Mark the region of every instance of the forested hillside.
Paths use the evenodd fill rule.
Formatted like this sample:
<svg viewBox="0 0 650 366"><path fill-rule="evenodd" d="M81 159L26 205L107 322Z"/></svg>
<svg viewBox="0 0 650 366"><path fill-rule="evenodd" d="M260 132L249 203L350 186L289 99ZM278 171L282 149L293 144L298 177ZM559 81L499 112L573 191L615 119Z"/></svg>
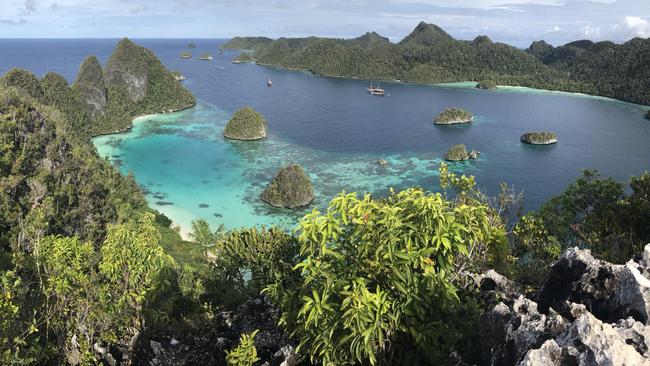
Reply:
<svg viewBox="0 0 650 366"><path fill-rule="evenodd" d="M586 93L605 96L636 103L650 104L649 72L646 66L650 60L650 40L634 39L622 45L606 42L579 41L555 48L542 41L533 43L528 50L522 50L502 43L494 42L486 36L479 36L471 41L456 40L439 27L422 22L410 34L396 45L373 32L358 38L348 40L312 37L295 39L281 38L262 46L258 44L254 58L258 63L294 69L305 69L324 76L370 79L400 80L410 82L431 83L467 81L493 81L500 85L524 86L544 89ZM238 38L233 47L247 43L247 38Z"/></svg>
<svg viewBox="0 0 650 366"><path fill-rule="evenodd" d="M545 64L561 72L569 79L591 84L592 90L585 89L586 92L641 104L650 104L650 43L650 39L635 38L622 44L605 41L596 43L586 40L574 42L555 48L545 43L537 42L531 45L528 52L536 56Z"/></svg>

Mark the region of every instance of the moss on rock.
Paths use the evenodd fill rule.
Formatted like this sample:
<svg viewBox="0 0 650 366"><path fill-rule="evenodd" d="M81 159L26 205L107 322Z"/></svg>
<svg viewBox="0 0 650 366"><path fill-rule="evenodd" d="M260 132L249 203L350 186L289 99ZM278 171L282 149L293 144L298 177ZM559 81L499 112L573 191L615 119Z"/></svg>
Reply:
<svg viewBox="0 0 650 366"><path fill-rule="evenodd" d="M224 137L231 139L248 141L265 138L267 134L267 125L266 121L262 115L254 110L250 107L244 107L235 113L224 129Z"/></svg>
<svg viewBox="0 0 650 366"><path fill-rule="evenodd" d="M547 145L557 143L558 139L556 134L551 132L528 132L520 137L521 142L528 144L537 145Z"/></svg>
<svg viewBox="0 0 650 366"><path fill-rule="evenodd" d="M275 207L288 208L296 208L306 206L313 200L314 196L313 186L309 177L304 171L300 165L292 164L281 169L270 184L261 195L262 200Z"/></svg>
<svg viewBox="0 0 650 366"><path fill-rule="evenodd" d="M445 157L446 160L451 161L462 161L470 159L470 155L467 150L464 144L458 144L453 146L448 150L448 151Z"/></svg>
<svg viewBox="0 0 650 366"><path fill-rule="evenodd" d="M473 117L471 113L464 110L460 108L448 108L438 115L434 120L434 124L439 125L446 125L453 124L468 123L473 121Z"/></svg>

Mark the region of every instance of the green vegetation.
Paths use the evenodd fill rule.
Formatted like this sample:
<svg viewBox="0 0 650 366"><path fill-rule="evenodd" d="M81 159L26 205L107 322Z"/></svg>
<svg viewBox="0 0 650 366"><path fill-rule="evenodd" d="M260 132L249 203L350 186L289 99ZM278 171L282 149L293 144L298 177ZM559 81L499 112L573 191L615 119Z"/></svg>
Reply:
<svg viewBox="0 0 650 366"><path fill-rule="evenodd" d="M444 125L464 123L468 123L473 121L473 117L471 113L464 110L460 108L447 108L437 116L434 121L434 124L439 125Z"/></svg>
<svg viewBox="0 0 650 366"><path fill-rule="evenodd" d="M226 357L226 361L229 366L252 366L261 359L257 355L257 351L254 342L254 338L258 332L258 330L256 330L250 334L246 334L242 335L239 345L232 351L227 353Z"/></svg>
<svg viewBox="0 0 650 366"><path fill-rule="evenodd" d="M462 205L456 206L439 194L428 194L416 188L393 194L384 201L373 201L369 195L360 198L353 194L342 194L332 201L326 213L313 212L302 219L299 233L300 255L296 269L301 275L301 282L296 289L284 292L278 283L266 289L273 298L279 298L283 312L283 320L301 341L301 346L308 349L313 361L320 360L325 364L390 363L393 358L405 361L444 360L447 352L462 342L462 335L451 332L446 321L459 305L457 289L454 284L457 259L472 254L478 242L489 243L494 234L488 223L487 207Z"/></svg>
<svg viewBox="0 0 650 366"><path fill-rule="evenodd" d="M109 63L104 79L107 86L107 106L101 117L95 117L81 92L83 83L97 77L95 61L88 61L87 74L70 87L62 77L51 72L39 80L26 71L14 70L0 79L0 261L0 365L110 364L116 359L126 364L150 363L146 356L153 339L167 340L180 334L188 355L204 351L210 356L193 364L251 365L271 361L280 346L299 345L297 359L309 358L316 364L444 364L454 351L470 364L477 364L479 314L495 305L477 293L476 275L491 269L512 277L529 291L537 291L543 271L569 246L589 248L595 256L622 264L650 243L650 172L630 179L629 187L590 170L536 211L521 216L522 196L504 186L495 198L478 190L474 177L454 174L445 163L439 168L440 193L411 188L381 198L344 192L334 198L323 212L315 210L303 217L292 234L278 228L250 228L225 232L222 227L213 231L204 219L193 222L193 243L183 242L166 217L148 208L142 193L131 176L124 176L97 155L89 140L92 132L106 128L105 121L174 101L171 95L156 90L174 76L147 58L152 55L126 43ZM303 185L283 191L284 187L308 178L301 168L294 166L274 189L273 197L288 193L299 198L314 190ZM411 38L409 42L437 43L450 41L444 34L426 27L427 35ZM144 76L150 85L141 90L132 82ZM289 337L272 339L271 334L279 334L278 321ZM186 100L186 90L174 87L178 100ZM123 98L120 110L112 99L117 90ZM488 38L475 39L476 45L491 45Z"/></svg>
<svg viewBox="0 0 650 366"><path fill-rule="evenodd" d="M24 92L31 97L41 102L45 102L45 96L38 78L28 71L18 68L14 68L0 78L0 86L7 88L14 87Z"/></svg>
<svg viewBox="0 0 650 366"><path fill-rule="evenodd" d="M243 52L233 59L233 63L247 63L254 62L254 60L252 54L248 52Z"/></svg>
<svg viewBox="0 0 650 366"><path fill-rule="evenodd" d="M291 164L281 169L269 185L262 194L261 199L274 207L295 208L302 207L308 205L314 199L314 193L311 181L309 177L299 165L295 164Z"/></svg>
<svg viewBox="0 0 650 366"><path fill-rule="evenodd" d="M194 96L177 81L172 73L164 67L151 51L137 45L127 39L123 39L117 45L106 66L105 77L108 93L108 103L104 115L96 121L98 127L95 133L112 132L130 127L132 119L136 116L181 110L194 106L195 102Z"/></svg>
<svg viewBox="0 0 650 366"><path fill-rule="evenodd" d="M0 90L0 189L0 362L4 364L98 364L117 354L126 362L137 363L135 354L149 347L149 339L183 333L186 343L205 339L205 347L214 347L214 324L218 311L235 312L246 302L262 293L279 308L250 316L264 319L263 328L233 327L227 353L220 350L215 362L239 365L271 360L265 345L270 329L277 329L272 313L300 347L301 354L321 364L442 364L454 350L470 361L477 351L478 318L485 305L475 292L474 274L493 269L516 278L531 290L537 289L542 271L568 246L581 245L603 258L624 261L649 241L650 173L631 180L629 195L624 192L623 185L589 172L539 210L514 221L522 198L504 187L498 197L489 197L478 190L473 177L455 175L443 164L440 168L440 193L430 193L413 187L381 199L342 192L324 212L314 211L304 217L293 235L277 228L252 228L225 232L220 228L214 232L202 219L193 224L194 243L183 243L167 218L150 210L131 176L123 176L96 155L91 145L72 130L66 113L36 100L13 86ZM60 76L51 73L42 80L45 99L68 106L65 96L76 95Z"/></svg>
<svg viewBox="0 0 650 366"><path fill-rule="evenodd" d="M395 45L373 32L355 39L348 40L312 37L306 38L281 38L257 43L255 38L235 38L227 43L238 49L255 49L254 58L257 62L292 69L308 70L318 75L376 80L401 80L409 82L434 83L490 80L499 85L523 86L543 89L585 93L610 97L641 104L650 104L650 74L646 66L650 61L650 40L635 38L621 45L608 42L579 41L555 48L543 41L534 42L526 52L503 43L493 42L486 36L480 36L472 41L457 41L443 30L432 24L420 23L411 34ZM256 47L243 47L253 43Z"/></svg>
<svg viewBox="0 0 650 366"><path fill-rule="evenodd" d="M557 134L550 132L528 132L520 137L521 142L529 144L538 145L547 145L557 143Z"/></svg>
<svg viewBox="0 0 650 366"><path fill-rule="evenodd" d="M260 49L266 46L274 40L264 37L235 37L230 40L221 46L221 47L225 49L244 50L255 50Z"/></svg>
<svg viewBox="0 0 650 366"><path fill-rule="evenodd" d="M254 110L250 107L244 107L233 114L233 116L224 129L224 136L230 139L250 141L265 138L267 133L267 125L266 121L262 115Z"/></svg>
<svg viewBox="0 0 650 366"><path fill-rule="evenodd" d="M77 77L73 86L74 91L81 96L88 106L90 114L95 118L103 113L107 104L107 95L106 84L104 80L104 73L101 65L98 59L94 56L87 57L80 67Z"/></svg>
<svg viewBox="0 0 650 366"><path fill-rule="evenodd" d="M650 70L646 67L650 60L650 39L635 38L622 44L618 44L608 41L599 42L595 43L587 40L572 42L560 47L553 47L544 42L537 42L532 44L528 52L535 56L546 65L555 70L562 72L568 80L580 83L581 87L576 91L619 99L624 101L646 105L650 104Z"/></svg>
<svg viewBox="0 0 650 366"><path fill-rule="evenodd" d="M464 144L458 144L453 146L448 150L448 151L445 157L446 160L451 161L461 161L468 160L470 157L468 152Z"/></svg>
<svg viewBox="0 0 650 366"><path fill-rule="evenodd" d="M477 83L476 87L480 89L490 90L494 90L498 87L495 81L491 80L484 80Z"/></svg>

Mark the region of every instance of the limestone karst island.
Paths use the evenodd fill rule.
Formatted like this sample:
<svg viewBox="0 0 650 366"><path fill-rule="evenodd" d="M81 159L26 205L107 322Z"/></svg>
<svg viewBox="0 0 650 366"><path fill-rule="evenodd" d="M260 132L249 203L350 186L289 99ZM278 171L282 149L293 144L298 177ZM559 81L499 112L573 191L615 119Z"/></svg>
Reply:
<svg viewBox="0 0 650 366"><path fill-rule="evenodd" d="M295 366L629 366L650 364L650 4L640 0L395 1L307 2L135 0L129 1L27 0L0 4L0 365Z"/></svg>

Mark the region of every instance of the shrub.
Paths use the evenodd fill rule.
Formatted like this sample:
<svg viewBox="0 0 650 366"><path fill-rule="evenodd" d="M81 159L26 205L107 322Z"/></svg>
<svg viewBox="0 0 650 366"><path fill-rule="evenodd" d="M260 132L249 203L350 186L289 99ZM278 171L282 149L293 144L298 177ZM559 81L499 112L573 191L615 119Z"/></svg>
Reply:
<svg viewBox="0 0 650 366"><path fill-rule="evenodd" d="M410 189L397 193L393 192L385 200L375 200L370 195L342 194L334 199L325 213L315 210L301 220L298 235L300 250L295 269L299 274L297 286L291 287L280 280L264 289L283 309L281 320L315 360L320 360L323 364L384 363L396 358L407 359L417 362L441 362L465 335L460 326L452 320L464 308L459 301L457 286L465 272L456 267L462 257L472 259L475 253L494 245L494 238L506 236L499 227L490 225L490 208L469 197L455 204L440 193L427 193L420 189ZM473 189L473 179L447 174L447 182L460 183L468 189Z"/></svg>
<svg viewBox="0 0 650 366"><path fill-rule="evenodd" d="M229 366L251 366L261 359L257 355L257 351L254 342L254 338L258 332L258 330L256 330L250 334L245 334L241 336L240 343L236 348L228 352L226 356L226 361Z"/></svg>

